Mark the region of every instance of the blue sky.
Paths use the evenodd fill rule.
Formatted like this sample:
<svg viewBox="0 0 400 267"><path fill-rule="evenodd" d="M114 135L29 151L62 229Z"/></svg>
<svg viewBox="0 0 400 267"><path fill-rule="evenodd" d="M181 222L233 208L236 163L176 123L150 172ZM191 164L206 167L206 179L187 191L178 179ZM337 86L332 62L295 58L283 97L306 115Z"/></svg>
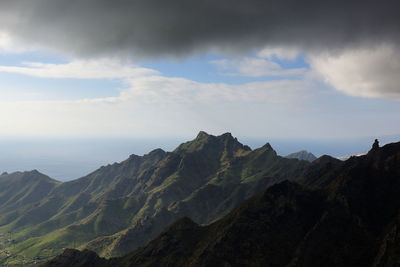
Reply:
<svg viewBox="0 0 400 267"><path fill-rule="evenodd" d="M164 76L171 77L183 77L192 80L204 83L216 83L239 84L255 81L261 81L283 79L280 77L272 76L250 77L242 75L230 75L222 70L215 64L213 62L226 59L226 57L216 54L204 54L206 55L199 56L199 55L187 58L177 59L147 60L143 62L142 65L160 71ZM292 60L282 60L273 55L273 61L280 65L285 69L298 68L309 68L308 64L304 61L304 57L300 54ZM241 57L257 57L256 52L242 54Z"/></svg>
<svg viewBox="0 0 400 267"><path fill-rule="evenodd" d="M395 135L400 132L400 126L396 123L400 110L399 100L379 95L379 89L372 96L353 93L349 88L335 88L345 80L356 83L344 73L334 69L338 65L343 64L337 58L306 54L288 49L266 48L260 50L239 54L209 53L182 58L163 58L132 61L124 61L118 58L71 58L43 50L18 52L4 50L0 56L0 93L3 111L3 136L104 137L138 138L151 136L155 138L164 137L193 137L200 129L216 134L228 131L240 136L254 137L317 138L315 139ZM316 67L331 59L333 67L321 70ZM351 54L342 56L344 61L353 59ZM362 70L357 75L363 75Z"/></svg>
<svg viewBox="0 0 400 267"><path fill-rule="evenodd" d="M59 165L58 158L75 161L74 165L66 166L62 170L77 169L85 159L79 156L86 150L79 140L111 140L115 147L121 148L120 140L137 140L131 152L141 154L147 151L140 140L153 140L151 144L165 143L167 148L195 137L200 130L217 135L228 132L255 147L269 140L279 153L285 154L300 149L308 149L317 154L327 153L342 154L365 152L372 140L378 138L384 143L398 140L400 133L400 19L397 2L361 2L356 0L319 2L312 0L228 1L195 1L183 5L180 0L84 1L24 0L0 1L0 138L5 148L9 140L21 140L10 143L38 142L44 146L39 157L35 152L37 145L27 145L22 147L32 147L32 151L17 149L16 162L25 154L34 156L26 158L27 169L40 158L54 165L42 170L55 170ZM96 166L112 159L98 156L108 149L100 142L94 141L93 149L85 146L94 153L84 157L96 160L83 165ZM74 139L76 150L62 149L64 154L60 155L54 149L54 142L40 143L40 140L53 140L68 145ZM127 150L119 149L114 158L122 159L127 156ZM54 172L55 177L70 177L77 174L58 174ZM10 153L4 152L1 159L7 161Z"/></svg>
<svg viewBox="0 0 400 267"><path fill-rule="evenodd" d="M308 0L299 5L298 1L237 1L228 8L225 1L195 1L190 5L182 5L176 0L167 4L161 0L149 1L113 1L103 0L82 2L17 0L0 2L0 122L2 126L1 137L102 137L106 138L177 137L194 137L200 129L215 134L231 132L236 136L283 138L350 138L366 136L391 136L400 134L398 119L400 112L400 52L399 20L395 5L381 5L378 13L375 5L364 4L361 11L358 2L334 3L336 8L332 9L329 4L316 6L314 1Z"/></svg>
<svg viewBox="0 0 400 267"><path fill-rule="evenodd" d="M8 94L12 100L22 100L17 98L24 95L26 100L34 99L57 100L78 100L84 98L93 98L116 97L124 87L124 81L118 78L112 79L91 79L69 78L47 78L24 75L14 73L0 72L0 86L4 92L13 92L13 94ZM138 64L143 67L153 69L160 72L164 77L180 77L202 83L224 83L232 85L236 85L258 81L281 80L281 76L264 75L257 77L249 77L245 75L232 75L225 70L220 68L212 62L226 60L226 57L215 54L205 54L179 59L170 59L144 60ZM33 51L35 52L15 53L4 53L0 54L0 61L2 66L19 67L24 67L24 63L29 62L37 62L49 64L67 64L69 60L59 55L51 54L44 51ZM282 60L274 56L272 60L281 66L285 69L304 68L310 68L300 53L294 60ZM242 57L247 57L258 58L255 52L242 55ZM286 79L294 79L299 78L295 75L291 77L283 77Z"/></svg>

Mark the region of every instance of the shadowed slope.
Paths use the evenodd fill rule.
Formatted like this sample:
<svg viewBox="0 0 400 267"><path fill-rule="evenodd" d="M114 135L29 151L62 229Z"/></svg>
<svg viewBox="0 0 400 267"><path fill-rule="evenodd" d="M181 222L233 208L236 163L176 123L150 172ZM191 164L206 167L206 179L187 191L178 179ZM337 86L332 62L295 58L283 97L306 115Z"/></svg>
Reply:
<svg viewBox="0 0 400 267"><path fill-rule="evenodd" d="M366 155L361 157L353 157L341 164L327 157L322 158L311 166L303 180L308 186L300 185L287 181L274 185L262 193L246 201L223 218L207 226L200 227L188 218L178 220L145 247L140 248L121 258L115 258L105 261L103 266L293 266L309 267L316 266L398 266L400 246L398 230L400 218L400 142L379 148L375 147ZM71 260L64 256L64 264ZM318 181L317 176L321 176L323 182ZM79 259L81 254L77 253L75 259Z"/></svg>

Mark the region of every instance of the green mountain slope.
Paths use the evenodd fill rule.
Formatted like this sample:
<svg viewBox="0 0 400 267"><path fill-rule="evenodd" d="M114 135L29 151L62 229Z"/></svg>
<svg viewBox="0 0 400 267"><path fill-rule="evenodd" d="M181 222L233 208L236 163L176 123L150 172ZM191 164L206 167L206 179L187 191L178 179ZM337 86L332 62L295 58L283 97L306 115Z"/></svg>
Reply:
<svg viewBox="0 0 400 267"><path fill-rule="evenodd" d="M386 145L382 148L374 147L367 155L360 157L353 157L344 162L338 162L328 157L322 158L309 167L302 181L308 185L286 181L275 185L246 201L221 219L207 226L200 226L188 218L178 220L147 245L132 252L121 258L103 259L88 251L81 252L73 250L69 250L42 266L66 266L73 261L78 265L84 261L87 267L95 260L99 266L291 266L305 267L320 266L399 266L400 260L399 230L400 221L400 143ZM316 178L322 177L322 182Z"/></svg>
<svg viewBox="0 0 400 267"><path fill-rule="evenodd" d="M89 175L73 181L62 183L56 183L39 197L31 200L29 204L15 207L12 215L0 212L0 232L13 234L14 243L6 248L17 261L23 256L26 262L39 261L61 252L64 247L88 248L97 252L106 257L122 255L146 243L156 236L167 226L178 218L188 216L200 224L207 224L223 216L243 201L273 184L287 179L294 180L309 166L307 162L279 157L269 144L255 150L243 145L228 133L217 137L201 131L194 140L182 144L172 152L165 152L160 149L155 150L144 156L133 155L123 162L102 167ZM13 257L3 257L3 262L12 263ZM4 209L11 208L10 204L4 203Z"/></svg>
<svg viewBox="0 0 400 267"><path fill-rule="evenodd" d="M15 224L22 224L23 222L16 220L21 218L19 216L33 208L33 203L39 201L48 195L50 191L60 184L58 181L52 179L47 176L42 174L35 170L28 172L17 172L10 174L2 174L0 177L0 214L2 214L0 221L2 225L12 222ZM30 223L35 223L35 218L33 217Z"/></svg>

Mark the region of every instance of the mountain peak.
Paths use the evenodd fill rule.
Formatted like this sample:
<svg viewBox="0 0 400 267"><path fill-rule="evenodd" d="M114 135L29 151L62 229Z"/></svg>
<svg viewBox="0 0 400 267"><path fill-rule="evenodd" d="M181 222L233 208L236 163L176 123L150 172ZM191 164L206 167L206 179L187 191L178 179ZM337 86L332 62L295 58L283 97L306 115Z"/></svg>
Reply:
<svg viewBox="0 0 400 267"><path fill-rule="evenodd" d="M197 153L206 153L202 155L209 154L206 158L213 157L219 157L218 161L222 160L222 161L231 159L236 156L244 154L251 150L249 147L242 144L234 137L229 133L225 133L221 135L217 136L211 135L203 131L201 131L194 140L189 141L182 144L175 149L173 153L183 154L196 152Z"/></svg>
<svg viewBox="0 0 400 267"><path fill-rule="evenodd" d="M209 134L204 131L200 131L196 137L195 140L199 139L210 138L208 137L213 137L221 139L237 139L233 137L231 133L229 132L224 133L218 136L216 136Z"/></svg>
<svg viewBox="0 0 400 267"><path fill-rule="evenodd" d="M274 151L274 150L268 141L266 144L261 147L261 149L269 151L272 150L270 151Z"/></svg>
<svg viewBox="0 0 400 267"><path fill-rule="evenodd" d="M196 137L196 139L200 139L205 138L211 136L209 134L204 131L200 131Z"/></svg>
<svg viewBox="0 0 400 267"><path fill-rule="evenodd" d="M234 138L230 132L227 132L219 136L221 138Z"/></svg>
<svg viewBox="0 0 400 267"><path fill-rule="evenodd" d="M305 150L301 150L301 151L289 154L290 155L284 156L287 158L295 158L301 160L303 160L311 162L317 159L317 157L313 154L312 153Z"/></svg>
<svg viewBox="0 0 400 267"><path fill-rule="evenodd" d="M244 146L236 139L238 138L233 137L231 133L228 132L220 135L219 136L215 136L207 133L203 131L200 131L194 140L187 142L183 144L184 146L181 145L180 147L195 146L203 146L203 145L211 142L213 143L217 142L222 143L239 144L240 146Z"/></svg>
<svg viewBox="0 0 400 267"><path fill-rule="evenodd" d="M163 149L159 148L153 150L147 154L145 155L149 156L164 155L166 153Z"/></svg>
<svg viewBox="0 0 400 267"><path fill-rule="evenodd" d="M23 174L28 175L42 176L46 176L47 175L43 174L36 169L35 169L28 171L24 171Z"/></svg>
<svg viewBox="0 0 400 267"><path fill-rule="evenodd" d="M371 156L375 158L385 158L393 154L400 153L400 142L387 144L383 146L379 146L379 141L376 139L372 146L371 150L366 154L369 156Z"/></svg>
<svg viewBox="0 0 400 267"><path fill-rule="evenodd" d="M130 160L134 159L138 159L142 157L140 156L135 154L131 154L131 156L130 154L128 159Z"/></svg>
<svg viewBox="0 0 400 267"><path fill-rule="evenodd" d="M261 147L258 148L253 151L257 151L257 153L268 154L272 154L276 156L277 154L276 152L272 147L268 141L266 144Z"/></svg>
<svg viewBox="0 0 400 267"><path fill-rule="evenodd" d="M370 151L369 152L369 153L373 153L378 151L379 149L380 148L378 139L375 139L375 140L372 146Z"/></svg>
<svg viewBox="0 0 400 267"><path fill-rule="evenodd" d="M376 149L379 148L379 143L378 139L375 139L374 143L373 144L372 149Z"/></svg>

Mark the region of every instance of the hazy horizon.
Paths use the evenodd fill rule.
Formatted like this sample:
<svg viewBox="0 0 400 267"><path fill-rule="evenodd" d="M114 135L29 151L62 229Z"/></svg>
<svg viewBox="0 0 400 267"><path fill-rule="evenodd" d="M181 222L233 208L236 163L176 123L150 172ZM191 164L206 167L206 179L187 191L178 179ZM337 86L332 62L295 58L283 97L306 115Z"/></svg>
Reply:
<svg viewBox="0 0 400 267"><path fill-rule="evenodd" d="M350 1L319 2L314 0L298 1L194 1L184 6L180 1L89 1L84 3L77 1L17 0L0 2L0 141L5 144L13 136L18 136L13 153L10 145L1 155L4 169L23 169L36 168L56 178L68 179L85 174L103 164L122 160L132 153L143 154L158 146L168 150L182 142L189 140L200 130L212 133L230 132L244 142L257 147L268 140L281 155L304 149L319 155L324 153L336 156L364 152L374 138L400 135L400 45L400 21L397 4ZM144 137L149 144L136 141Z"/></svg>
<svg viewBox="0 0 400 267"><path fill-rule="evenodd" d="M123 138L192 136L195 131L204 130L217 133L230 131L238 136L278 136L284 138L327 139L396 135L400 133L400 86L399 18L396 4L379 4L379 9L371 2L360 4L356 1L318 4L314 1L236 1L200 1L185 5L179 2L143 1L90 1L86 3L43 0L38 1L18 0L0 2L0 136L47 136L51 138Z"/></svg>
<svg viewBox="0 0 400 267"><path fill-rule="evenodd" d="M41 138L6 138L0 139L0 172L30 171L36 169L54 179L61 181L73 180L84 176L104 165L120 162L128 158L132 154L141 155L146 154L155 149L160 148L166 151L172 151L181 143L194 139L194 137L188 138L130 138L96 138L92 139L84 138L55 138L51 139ZM400 141L400 135L395 136L325 139L306 139L302 138L294 139L272 137L268 138L255 138L237 137L238 141L255 149L269 142L279 155L284 156L302 150L306 150L318 157L325 154L337 157L354 155L367 152L370 148L375 138L380 140L381 145L391 142Z"/></svg>

